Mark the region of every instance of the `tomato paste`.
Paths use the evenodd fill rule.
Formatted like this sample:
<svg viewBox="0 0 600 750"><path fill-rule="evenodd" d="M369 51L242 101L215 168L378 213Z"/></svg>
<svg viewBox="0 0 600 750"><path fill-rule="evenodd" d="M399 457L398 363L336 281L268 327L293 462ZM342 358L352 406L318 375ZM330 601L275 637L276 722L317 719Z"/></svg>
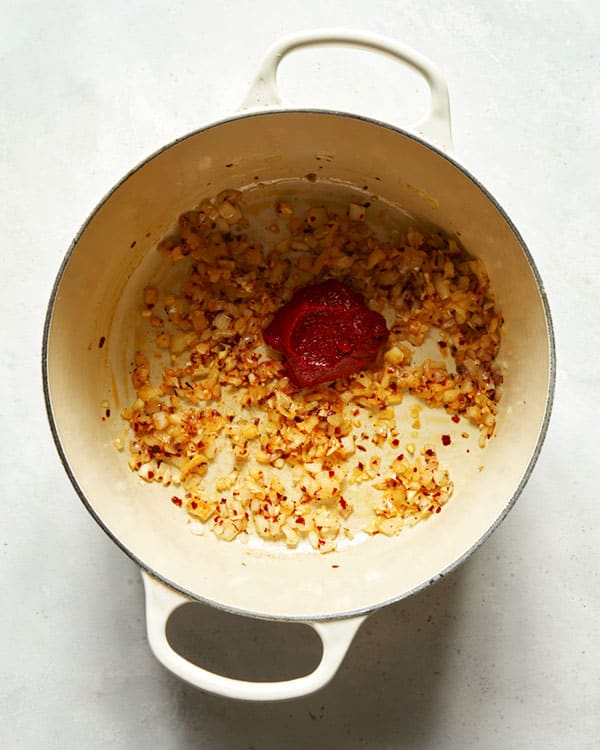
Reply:
<svg viewBox="0 0 600 750"><path fill-rule="evenodd" d="M292 382L301 387L311 386L353 374L374 364L379 350L390 335L383 316L367 307L364 298L339 281L333 279L321 283L304 287L297 291L289 302L279 309L263 332L265 342L284 355L287 372Z"/></svg>

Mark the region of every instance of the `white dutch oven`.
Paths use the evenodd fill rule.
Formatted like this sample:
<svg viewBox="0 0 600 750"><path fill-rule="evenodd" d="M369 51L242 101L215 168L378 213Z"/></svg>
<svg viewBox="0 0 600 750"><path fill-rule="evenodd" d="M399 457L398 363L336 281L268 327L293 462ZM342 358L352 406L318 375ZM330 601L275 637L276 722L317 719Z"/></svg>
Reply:
<svg viewBox="0 0 600 750"><path fill-rule="evenodd" d="M490 194L447 153L452 149L447 85L435 67L418 53L378 36L337 30L288 36L269 51L245 103L246 112L201 129L159 151L127 175L100 203L72 244L60 270L49 305L44 335L43 372L48 413L58 451L76 491L101 527L143 570L149 643L158 659L178 676L203 689L237 698L273 700L303 695L323 686L335 673L365 616L377 609L415 593L444 576L468 556L503 519L526 483L543 441L549 417L554 384L554 352L550 316L542 285L531 257L516 229ZM139 303L139 292L158 255L151 250L181 212L225 188L296 178L318 170L320 183L366 185L382 199L452 235L459 234L462 244L484 260L506 321L502 353L506 373L496 435L482 453L483 472L455 462L456 492L443 513L393 539L372 536L329 555L215 541L210 534L194 536L186 525L184 513L166 501L161 488L146 484L128 469L125 456L114 449L119 410L132 400L128 371L132 349L130 316ZM303 45L344 44L385 53L423 74L431 90L430 114L409 132L371 120L337 112L284 109L276 89L276 71L282 56ZM323 641L323 656L315 672L297 679L272 683L254 683L231 679L207 671L185 660L172 649L164 633L171 612L191 598L246 616L310 623Z"/></svg>

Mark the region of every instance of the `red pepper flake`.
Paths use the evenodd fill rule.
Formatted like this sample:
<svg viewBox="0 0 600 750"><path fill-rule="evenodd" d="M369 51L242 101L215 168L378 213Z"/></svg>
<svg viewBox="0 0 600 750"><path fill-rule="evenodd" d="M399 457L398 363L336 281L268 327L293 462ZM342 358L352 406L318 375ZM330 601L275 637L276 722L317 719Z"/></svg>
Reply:
<svg viewBox="0 0 600 750"><path fill-rule="evenodd" d="M432 449L430 448L425 451L426 455L430 457L435 456L435 451Z"/></svg>
<svg viewBox="0 0 600 750"><path fill-rule="evenodd" d="M359 444L356 445L357 449L362 450L360 451L366 452L367 449L363 446Z"/></svg>
<svg viewBox="0 0 600 750"><path fill-rule="evenodd" d="M401 461L404 459L404 454L402 453L398 455L396 460Z"/></svg>
<svg viewBox="0 0 600 750"><path fill-rule="evenodd" d="M447 446L451 444L451 439L450 435L444 433L441 437L442 445Z"/></svg>
<svg viewBox="0 0 600 750"><path fill-rule="evenodd" d="M335 569L339 568L339 564L332 564L331 567Z"/></svg>
<svg viewBox="0 0 600 750"><path fill-rule="evenodd" d="M198 505L198 503L194 500L192 500L190 504L190 505L193 510L197 509Z"/></svg>
<svg viewBox="0 0 600 750"><path fill-rule="evenodd" d="M147 475L149 479L153 479L155 475L154 472L155 471L149 470L147 473Z"/></svg>
<svg viewBox="0 0 600 750"><path fill-rule="evenodd" d="M435 513L440 513L442 509L441 505L440 507L439 505L436 509Z"/></svg>
<svg viewBox="0 0 600 750"><path fill-rule="evenodd" d="M392 441L392 446L394 447L398 447L400 443L400 441L398 438L394 438Z"/></svg>
<svg viewBox="0 0 600 750"><path fill-rule="evenodd" d="M182 500L181 498L177 496L173 496L171 499L171 502L175 505L179 507L183 506L182 505Z"/></svg>
<svg viewBox="0 0 600 750"><path fill-rule="evenodd" d="M296 519L296 523L301 525L305 525L306 522L304 517L300 516L299 515Z"/></svg>
<svg viewBox="0 0 600 750"><path fill-rule="evenodd" d="M459 423L460 421L460 417L457 415L453 415L451 418L454 423Z"/></svg>
<svg viewBox="0 0 600 750"><path fill-rule="evenodd" d="M347 504L346 500L342 497L340 497L339 502L339 503L344 510L347 508Z"/></svg>

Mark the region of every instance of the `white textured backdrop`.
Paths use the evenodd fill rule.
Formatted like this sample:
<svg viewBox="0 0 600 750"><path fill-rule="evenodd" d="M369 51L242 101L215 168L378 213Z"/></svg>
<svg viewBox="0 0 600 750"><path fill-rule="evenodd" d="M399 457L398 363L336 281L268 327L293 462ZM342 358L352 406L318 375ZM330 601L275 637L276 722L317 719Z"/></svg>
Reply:
<svg viewBox="0 0 600 750"><path fill-rule="evenodd" d="M2 272L0 385L2 493L0 507L0 743L3 748L189 748L259 750L342 748L442 748L446 750L478 748L590 749L600 747L600 501L597 488L598 454L600 248L598 238L600 150L600 8L594 0L538 2L534 0L458 0L250 2L1 1L0 210ZM456 152L508 211L533 253L550 297L558 346L557 398L546 445L530 483L504 524L466 564L439 585L373 616L363 628L335 680L318 694L295 702L269 705L241 704L202 694L178 682L153 659L145 640L141 580L135 567L94 524L68 484L51 442L43 405L39 360L44 310L58 266L75 232L102 195L130 168L161 145L209 121L228 116L239 104L265 48L283 34L316 26L341 26L377 31L414 47L438 63L450 84ZM359 52L300 53L282 66L281 83L287 99L301 105L335 106L405 124L427 103L422 85L410 74ZM291 659L315 659L314 644L291 631L263 634L253 625L194 609L178 622L180 637L205 626L217 659L251 669L264 657L292 668Z"/></svg>

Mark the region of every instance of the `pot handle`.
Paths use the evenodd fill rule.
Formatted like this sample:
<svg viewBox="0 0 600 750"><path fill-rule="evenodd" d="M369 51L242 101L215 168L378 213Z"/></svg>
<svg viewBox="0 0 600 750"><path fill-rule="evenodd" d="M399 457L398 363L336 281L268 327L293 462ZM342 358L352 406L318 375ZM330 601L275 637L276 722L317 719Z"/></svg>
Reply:
<svg viewBox="0 0 600 750"><path fill-rule="evenodd" d="M447 84L439 69L431 61L415 50L388 38L376 34L355 30L334 28L308 31L291 34L281 39L270 47L264 57L250 89L241 106L243 110L283 105L277 86L277 70L283 58L292 51L307 47L326 45L345 45L384 54L413 68L424 77L429 86L431 94L430 112L422 119L409 129L449 152L452 146L450 108Z"/></svg>
<svg viewBox="0 0 600 750"><path fill-rule="evenodd" d="M260 701L273 701L291 699L309 694L323 687L336 673L355 635L366 616L325 622L307 622L302 624L310 625L321 638L323 649L321 661L313 672L302 677L280 682L254 682L229 678L209 671L190 662L172 649L166 637L166 627L170 616L180 606L193 600L183 595L142 571L146 602L146 618L148 639L151 649L159 662L181 679L200 689L229 698Z"/></svg>

